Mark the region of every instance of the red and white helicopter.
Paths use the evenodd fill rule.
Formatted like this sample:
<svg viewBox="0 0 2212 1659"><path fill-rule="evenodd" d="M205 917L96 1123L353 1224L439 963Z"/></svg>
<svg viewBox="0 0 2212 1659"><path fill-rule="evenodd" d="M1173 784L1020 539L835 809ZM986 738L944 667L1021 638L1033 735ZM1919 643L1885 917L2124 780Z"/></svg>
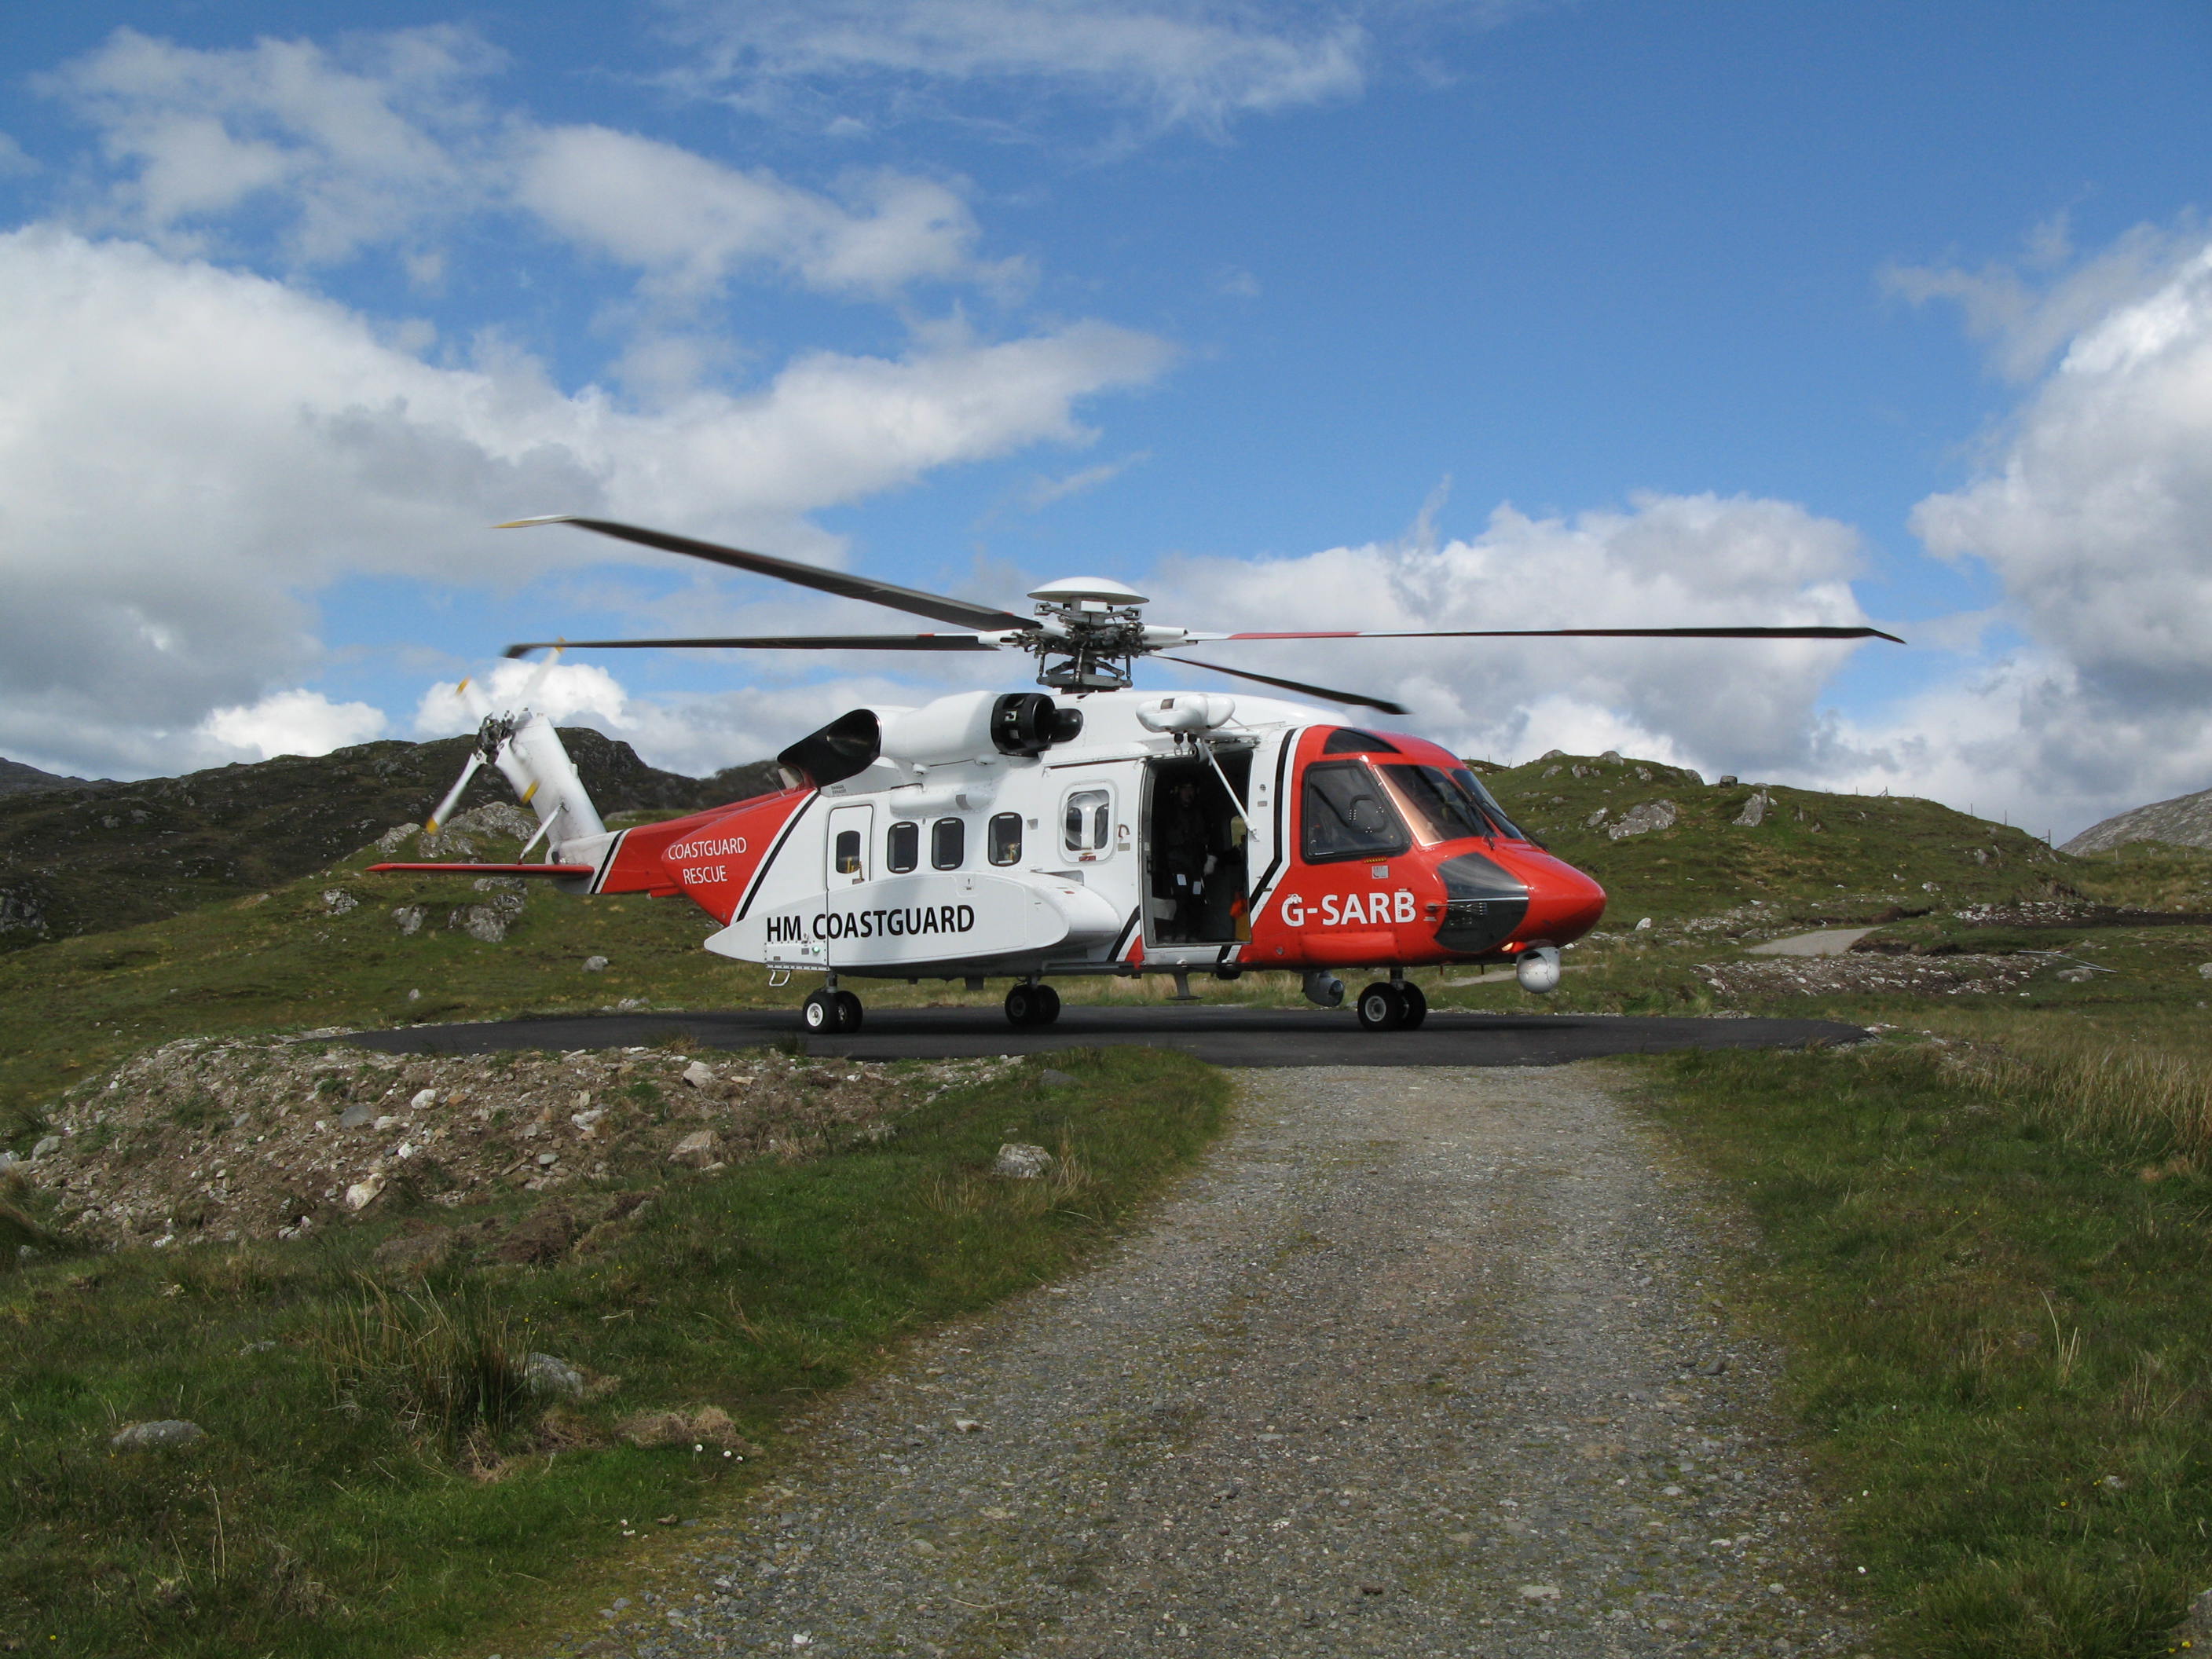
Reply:
<svg viewBox="0 0 2212 1659"><path fill-rule="evenodd" d="M598 518L557 515L501 527L560 523L917 615L963 631L921 634L544 641L514 645L505 654L623 647L1024 652L1038 659L1037 691L957 693L920 706L856 708L781 751L783 790L652 825L607 831L549 719L527 708L485 719L463 775L429 821L434 830L482 764L495 765L538 817L547 861L509 865L386 863L374 871L538 877L575 892L686 896L721 924L706 950L823 980L804 1002L804 1024L824 1034L858 1030L863 1008L846 979L1012 979L1004 1008L1016 1026L1049 1024L1060 1012L1054 976L1168 973L1185 997L1191 973L1297 972L1320 1006L1340 1006L1346 970L1374 971L1355 1008L1368 1030L1418 1027L1428 1011L1413 966L1512 961L1527 991L1556 988L1562 947L1596 925L1607 902L1599 884L1522 832L1457 756L1421 738L1346 724L1315 707L1275 698L1133 690L1137 660L1199 642L1268 640L1565 637L1897 640L1872 627L1826 626L1214 633L1146 623L1146 597L1110 579L1064 579L1033 591L1031 617ZM1165 659L1318 699L1401 716L1395 702L1178 656Z"/></svg>

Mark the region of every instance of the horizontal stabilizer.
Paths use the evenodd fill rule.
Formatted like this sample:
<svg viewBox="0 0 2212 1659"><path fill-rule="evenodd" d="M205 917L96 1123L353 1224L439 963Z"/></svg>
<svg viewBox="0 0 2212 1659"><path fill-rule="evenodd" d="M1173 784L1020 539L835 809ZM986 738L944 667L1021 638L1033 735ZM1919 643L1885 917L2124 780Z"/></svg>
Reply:
<svg viewBox="0 0 2212 1659"><path fill-rule="evenodd" d="M379 863L367 867L369 873L427 873L481 876L500 876L569 878L588 878L594 874L596 867L592 865L537 863Z"/></svg>

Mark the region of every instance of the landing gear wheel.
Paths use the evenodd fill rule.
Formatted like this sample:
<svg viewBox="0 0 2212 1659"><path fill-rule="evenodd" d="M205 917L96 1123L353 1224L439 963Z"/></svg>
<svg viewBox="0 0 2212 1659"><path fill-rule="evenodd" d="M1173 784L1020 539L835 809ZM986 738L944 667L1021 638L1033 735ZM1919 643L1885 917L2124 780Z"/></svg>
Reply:
<svg viewBox="0 0 2212 1659"><path fill-rule="evenodd" d="M1042 988L1018 981L1008 990L1004 1005L1006 1015L1011 1024L1018 1028L1024 1028L1042 1023L1040 1016L1044 1002L1039 994Z"/></svg>
<svg viewBox="0 0 2212 1659"><path fill-rule="evenodd" d="M802 1024L809 1034L834 1035L840 1028L841 1021L836 993L821 990L810 994L802 1005Z"/></svg>
<svg viewBox="0 0 2212 1659"><path fill-rule="evenodd" d="M1401 991L1405 1005L1405 1012L1400 1029L1417 1030L1428 1016L1429 1007L1425 994L1417 985L1407 982L1396 988Z"/></svg>
<svg viewBox="0 0 2212 1659"><path fill-rule="evenodd" d="M862 1024L863 1010L860 999L849 991L840 990L835 994L837 1014L836 1030L840 1035L858 1032Z"/></svg>
<svg viewBox="0 0 2212 1659"><path fill-rule="evenodd" d="M1400 1028L1407 1020L1407 1001L1395 986L1384 981L1369 985L1361 994L1357 1005L1358 1018L1362 1028L1370 1031L1386 1031Z"/></svg>
<svg viewBox="0 0 2212 1659"><path fill-rule="evenodd" d="M1048 985L1040 984L1032 988L1037 1000L1037 1011L1033 1022L1038 1025L1049 1025L1057 1021L1061 1011L1061 1000L1056 990Z"/></svg>

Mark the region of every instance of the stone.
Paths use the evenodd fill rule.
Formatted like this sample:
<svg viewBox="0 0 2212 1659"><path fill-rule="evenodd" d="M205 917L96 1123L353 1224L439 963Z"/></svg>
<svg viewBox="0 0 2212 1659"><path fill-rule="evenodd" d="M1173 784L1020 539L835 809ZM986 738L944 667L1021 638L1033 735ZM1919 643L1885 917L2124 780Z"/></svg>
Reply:
<svg viewBox="0 0 2212 1659"><path fill-rule="evenodd" d="M1711 1376L1724 1375L1729 1367L1729 1362L1725 1355L1714 1355L1699 1361L1694 1368L1698 1375Z"/></svg>
<svg viewBox="0 0 2212 1659"><path fill-rule="evenodd" d="M1522 1600L1533 1602L1547 1602L1559 1600L1561 1593L1557 1586L1547 1583L1528 1583L1519 1586L1518 1594Z"/></svg>
<svg viewBox="0 0 2212 1659"><path fill-rule="evenodd" d="M1539 761L1548 761L1559 758L1564 756L1565 751L1555 748L1546 752L1538 757Z"/></svg>
<svg viewBox="0 0 2212 1659"><path fill-rule="evenodd" d="M1038 1079L1041 1084L1048 1087L1058 1087L1075 1085L1078 1079L1073 1075L1054 1068L1048 1067L1039 1071Z"/></svg>
<svg viewBox="0 0 2212 1659"><path fill-rule="evenodd" d="M524 1369L524 1382L529 1392L540 1397L582 1398L586 1387L581 1372L558 1357L535 1352L527 1356Z"/></svg>
<svg viewBox="0 0 2212 1659"><path fill-rule="evenodd" d="M339 1129L349 1130L371 1127L375 1120L375 1115L369 1106L357 1103L348 1106L337 1120Z"/></svg>
<svg viewBox="0 0 2212 1659"><path fill-rule="evenodd" d="M2182 1623L2173 1633L2177 1640L2186 1640L2193 1645L2212 1638L2212 1589L2209 1589L2193 1598Z"/></svg>
<svg viewBox="0 0 2212 1659"><path fill-rule="evenodd" d="M387 857L396 852L401 845L418 833L420 826L409 823L393 825L380 836L375 843L378 851Z"/></svg>
<svg viewBox="0 0 2212 1659"><path fill-rule="evenodd" d="M388 1131L397 1127L403 1121L395 1115L386 1115L377 1117L373 1127L380 1133Z"/></svg>
<svg viewBox="0 0 2212 1659"><path fill-rule="evenodd" d="M1653 918L1647 916L1640 919L1635 925L1633 931L1640 932L1651 930L1654 925Z"/></svg>
<svg viewBox="0 0 2212 1659"><path fill-rule="evenodd" d="M711 1128L694 1132L683 1137L670 1152L666 1161L684 1164L695 1168L703 1168L718 1160L720 1153L719 1136Z"/></svg>
<svg viewBox="0 0 2212 1659"><path fill-rule="evenodd" d="M1715 787L1735 787L1740 781L1735 775L1722 775L1717 778Z"/></svg>
<svg viewBox="0 0 2212 1659"><path fill-rule="evenodd" d="M433 1088L426 1088L418 1091L410 1098L410 1110L421 1110L434 1105L439 1098L438 1091Z"/></svg>
<svg viewBox="0 0 2212 1659"><path fill-rule="evenodd" d="M2212 978L2212 961L2199 965L2197 970L2201 976Z"/></svg>
<svg viewBox="0 0 2212 1659"><path fill-rule="evenodd" d="M1036 1179L1046 1174L1054 1161L1051 1155L1043 1148L1030 1143L1004 1143L998 1151L993 1173L998 1176L1012 1179Z"/></svg>
<svg viewBox="0 0 2212 1659"><path fill-rule="evenodd" d="M1559 765L1554 764L1547 768L1545 771L1540 775L1542 778L1547 779L1558 774L1562 769Z"/></svg>
<svg viewBox="0 0 2212 1659"><path fill-rule="evenodd" d="M393 920L403 936L412 936L418 933L427 919L427 908L419 904L408 904L395 907L391 913Z"/></svg>
<svg viewBox="0 0 2212 1659"><path fill-rule="evenodd" d="M2056 977L2062 981L2074 983L2086 983L2094 977L2094 970L2086 967L2061 970Z"/></svg>
<svg viewBox="0 0 2212 1659"><path fill-rule="evenodd" d="M594 973L605 971L610 965L609 959L604 956L593 955L586 957L582 963L583 971Z"/></svg>
<svg viewBox="0 0 2212 1659"><path fill-rule="evenodd" d="M957 1417L952 1419L952 1425L956 1432L965 1434L978 1432L985 1426L978 1420L963 1417Z"/></svg>
<svg viewBox="0 0 2212 1659"><path fill-rule="evenodd" d="M129 1424L111 1438L111 1448L125 1451L183 1448L191 1446L207 1437L204 1431L194 1422L178 1419Z"/></svg>
<svg viewBox="0 0 2212 1659"><path fill-rule="evenodd" d="M33 1144L30 1157L34 1161L40 1160L59 1152L64 1144L62 1137L56 1135L49 1135L41 1138Z"/></svg>
<svg viewBox="0 0 2212 1659"><path fill-rule="evenodd" d="M1609 808L1600 806L1585 821L1585 828L1595 829L1603 823L1609 814Z"/></svg>
<svg viewBox="0 0 2212 1659"><path fill-rule="evenodd" d="M344 889L334 888L324 890L321 895L326 915L332 916L345 915L359 907L359 900Z"/></svg>
<svg viewBox="0 0 2212 1659"><path fill-rule="evenodd" d="M343 1202L347 1209L356 1212L362 1210L378 1197L384 1187L384 1176L380 1173L372 1173L362 1181L349 1187L344 1194Z"/></svg>
<svg viewBox="0 0 2212 1659"><path fill-rule="evenodd" d="M1761 824L1771 803L1764 791L1755 791L1748 799L1736 817L1730 822L1736 827L1757 828Z"/></svg>
<svg viewBox="0 0 2212 1659"><path fill-rule="evenodd" d="M477 904L456 908L449 918L448 927L483 943L497 944L503 942L508 929L508 916L498 907L492 904Z"/></svg>
<svg viewBox="0 0 2212 1659"><path fill-rule="evenodd" d="M0 1172L3 1172L25 1160L12 1151L0 1152Z"/></svg>
<svg viewBox="0 0 2212 1659"><path fill-rule="evenodd" d="M1623 757L1618 750L1609 750L1601 754L1598 758L1601 763L1618 765L1623 764Z"/></svg>
<svg viewBox="0 0 2212 1659"><path fill-rule="evenodd" d="M1679 817L1678 808L1670 799L1642 804L1631 809L1607 830L1609 838L1615 841L1630 836L1672 828Z"/></svg>
<svg viewBox="0 0 2212 1659"><path fill-rule="evenodd" d="M696 1089L703 1088L714 1080L715 1074L711 1067L702 1061L695 1060L688 1065L680 1075L683 1082Z"/></svg>

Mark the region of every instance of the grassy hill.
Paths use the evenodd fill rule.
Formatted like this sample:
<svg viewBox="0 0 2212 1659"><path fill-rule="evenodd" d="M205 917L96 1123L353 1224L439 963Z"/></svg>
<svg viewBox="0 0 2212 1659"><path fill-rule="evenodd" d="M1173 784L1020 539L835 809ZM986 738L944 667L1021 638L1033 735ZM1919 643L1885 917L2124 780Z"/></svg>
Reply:
<svg viewBox="0 0 2212 1659"><path fill-rule="evenodd" d="M396 823L421 821L457 776L472 739L459 738L424 744L384 740L313 757L289 757L137 783L61 786L0 795L0 951L130 927L258 891L331 864ZM702 781L647 767L627 744L586 727L562 732L586 782L604 811L687 810L760 793L774 784L766 763L731 769ZM465 808L512 799L504 779L486 768L463 799Z"/></svg>
<svg viewBox="0 0 2212 1659"><path fill-rule="evenodd" d="M2021 830L1987 823L1924 799L1834 794L1772 785L1706 786L1692 773L1650 762L1556 754L1487 777L1502 803L1556 854L1597 878L1611 896L1607 927L1649 915L1662 920L1764 902L1788 922L1871 921L1884 913L2048 895L2076 864ZM1676 809L1671 826L1614 838L1610 832L1635 809L1663 802ZM1765 802L1756 825L1739 823L1755 796Z"/></svg>

